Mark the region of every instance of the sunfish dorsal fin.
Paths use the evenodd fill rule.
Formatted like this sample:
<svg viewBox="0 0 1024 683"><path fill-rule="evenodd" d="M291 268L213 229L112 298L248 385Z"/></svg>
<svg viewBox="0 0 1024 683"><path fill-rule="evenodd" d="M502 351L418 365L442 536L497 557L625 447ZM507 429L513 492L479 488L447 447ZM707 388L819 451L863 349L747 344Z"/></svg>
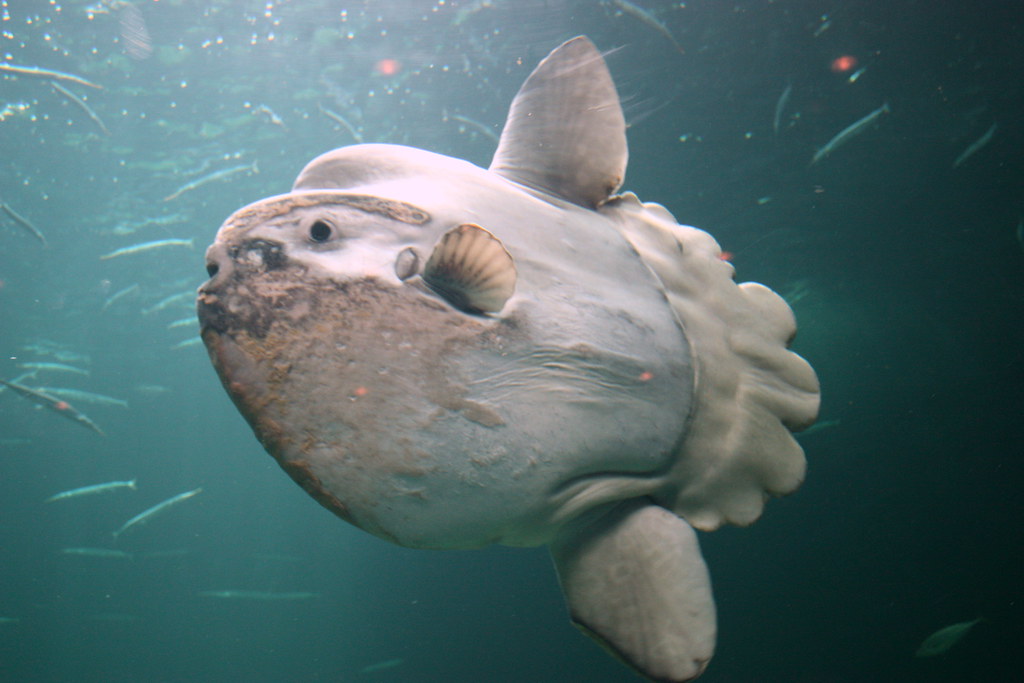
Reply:
<svg viewBox="0 0 1024 683"><path fill-rule="evenodd" d="M627 148L624 118L616 89L603 58L588 38L579 36L564 43L553 51L539 64L520 89L513 101L490 169L510 180L554 195L583 206L597 207L622 185L627 161Z"/></svg>

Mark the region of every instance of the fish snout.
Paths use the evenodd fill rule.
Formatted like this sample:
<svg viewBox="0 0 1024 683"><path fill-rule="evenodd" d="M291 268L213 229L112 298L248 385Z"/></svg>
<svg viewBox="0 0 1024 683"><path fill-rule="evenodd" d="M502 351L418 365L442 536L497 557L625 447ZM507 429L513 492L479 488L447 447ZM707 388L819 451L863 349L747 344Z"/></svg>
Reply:
<svg viewBox="0 0 1024 683"><path fill-rule="evenodd" d="M200 287L200 293L206 293L213 292L229 280L234 269L234 265L226 246L220 242L215 242L207 249L205 257L206 270L210 279Z"/></svg>
<svg viewBox="0 0 1024 683"><path fill-rule="evenodd" d="M279 242L263 239L248 239L238 243L216 241L206 251L206 267L210 280L200 288L202 292L212 293L224 288L230 279L247 277L286 269L289 263L284 245Z"/></svg>

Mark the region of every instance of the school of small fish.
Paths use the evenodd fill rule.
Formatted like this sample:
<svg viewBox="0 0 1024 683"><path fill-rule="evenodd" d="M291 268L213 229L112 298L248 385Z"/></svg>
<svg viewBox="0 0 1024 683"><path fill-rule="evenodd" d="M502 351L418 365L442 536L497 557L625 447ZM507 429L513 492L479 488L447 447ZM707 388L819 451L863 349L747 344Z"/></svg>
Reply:
<svg viewBox="0 0 1024 683"><path fill-rule="evenodd" d="M406 142L400 123L375 114L372 99L357 91L399 92L415 79L433 77L431 69L401 70L385 80L387 67L378 65L378 71L352 83L350 76L324 71L325 92L292 108L253 100L222 120L202 122L191 131L179 131L183 144L158 158L123 158L124 172L149 176L150 198L123 197L89 227L97 235L95 251L82 258L109 270L102 286L94 295L93 312L121 324L146 325L166 332L166 354L198 353L201 343L192 301L200 279L191 275L192 261L202 257L196 250L196 220L209 200L228 190L252 194L274 159L264 159L256 144L240 149L224 141L248 137L282 141L290 130L314 125L333 134L338 145L368 142ZM52 418L55 429L77 430L83 439L115 438L137 400L158 400L173 390L161 384L137 382L131 395L121 394L115 379L94 370L93 360L70 343L35 337L13 347L8 373L0 378L0 400L6 409ZM72 69L60 54L50 65L18 63L8 55L0 63L0 84L15 86L30 94L17 101L0 101L0 126L50 118L66 122L68 148L84 143L109 151L131 143L120 137L121 100L132 95L112 69ZM879 97L830 114L829 123L814 120L806 105L811 93L782 76L768 90L760 131L790 145L802 134L810 174L839 165L859 144L872 145L902 114L899 106ZM202 510L202 485L182 490L134 479L129 471L110 481L85 478L79 486L54 493L40 502L68 510L98 498L123 502L124 523L109 530L109 545L58 545L52 552L67 562L133 562L144 555L125 543L152 520ZM685 2L654 9L653 1L593 0L605 19L618 29L639 30L666 49L666 60L685 59L693 39L675 15ZM59 243L62 227L51 217L51 207L29 192L0 196L0 238L45 253ZM174 59L155 42L147 20L157 11L148 4L103 0L74 10L93 18L114 17L111 27L123 55L136 62ZM968 173L1009 137L996 121L978 120L950 145L948 165L959 174ZM439 108L433 115L439 128L492 151L499 139L501 115L484 116L471 106ZM197 595L212 602L277 603L314 601L324 596L320 591L295 589L260 590L228 587L199 591ZM460 35L495 11L501 0L437 4L447 14L447 30ZM914 654L921 659L945 654L968 637L981 618L942 627L925 639ZM151 264L187 263L180 278L168 280L144 277ZM222 48L215 33L177 52L210 55ZM871 80L879 66L863 66L842 75L851 87ZM393 658L365 664L357 673L376 673L403 666L405 659ZM352 14L353 34L375 30L376 16ZM833 19L825 15L807 30L816 38L833 28ZM803 433L803 437L840 427L840 419L827 419ZM1 435L0 446L13 448L31 443L31 437ZM1024 221L1007 229L1024 252ZM346 34L317 33L323 44L344 43ZM20 617L0 615L0 629L20 627ZM462 70L469 75L481 69L464 55ZM132 615L98 614L97 620L133 620ZM485 80L478 89L489 97L499 99Z"/></svg>

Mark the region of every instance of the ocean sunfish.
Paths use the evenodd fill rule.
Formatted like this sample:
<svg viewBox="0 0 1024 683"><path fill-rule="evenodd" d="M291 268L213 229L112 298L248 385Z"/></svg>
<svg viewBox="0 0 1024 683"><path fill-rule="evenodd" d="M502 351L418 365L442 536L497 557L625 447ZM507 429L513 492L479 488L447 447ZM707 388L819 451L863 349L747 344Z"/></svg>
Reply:
<svg viewBox="0 0 1024 683"><path fill-rule="evenodd" d="M550 547L573 622L644 676L657 681L686 681L701 674L714 652L716 619L710 581L694 530L755 521L768 496L790 493L804 480L805 455L790 433L813 423L819 406L819 383L809 364L788 349L797 327L785 300L758 283L738 284L715 239L699 229L680 225L665 208L619 191L627 165L626 128L617 92L602 56L586 37L576 37L557 48L530 74L514 100L489 169L422 150L387 144L360 144L327 152L304 167L290 191L243 207L225 220L205 258L210 279L198 291L201 336L224 387L267 451L306 492L341 518L392 543L415 548L471 548L495 544Z"/></svg>

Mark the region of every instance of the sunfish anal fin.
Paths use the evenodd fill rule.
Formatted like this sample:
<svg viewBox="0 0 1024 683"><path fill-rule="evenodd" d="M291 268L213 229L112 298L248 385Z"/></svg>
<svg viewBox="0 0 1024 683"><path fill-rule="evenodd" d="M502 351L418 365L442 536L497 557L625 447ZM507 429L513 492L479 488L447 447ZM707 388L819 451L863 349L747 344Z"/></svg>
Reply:
<svg viewBox="0 0 1024 683"><path fill-rule="evenodd" d="M443 297L454 307L472 313L499 313L513 293L516 281L516 271L512 257L498 239L488 231L475 224L463 224L446 232L435 247L424 268L422 278L429 286Z"/></svg>
<svg viewBox="0 0 1024 683"><path fill-rule="evenodd" d="M716 617L709 576L693 528L678 516L643 499L622 502L606 514L581 527L566 529L550 547L574 624L649 679L667 682L691 681L703 672L714 651L716 632Z"/></svg>
<svg viewBox="0 0 1024 683"><path fill-rule="evenodd" d="M595 208L607 200L622 184L627 162L625 122L618 94L603 58L589 39L581 36L565 42L540 63L523 84L512 103L490 170L510 180L586 207Z"/></svg>

